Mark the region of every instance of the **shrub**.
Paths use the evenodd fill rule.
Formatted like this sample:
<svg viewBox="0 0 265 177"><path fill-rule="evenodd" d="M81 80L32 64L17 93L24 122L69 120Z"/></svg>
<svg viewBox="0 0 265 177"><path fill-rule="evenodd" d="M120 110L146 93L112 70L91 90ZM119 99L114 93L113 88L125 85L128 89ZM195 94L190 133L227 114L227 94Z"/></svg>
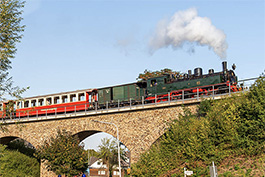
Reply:
<svg viewBox="0 0 265 177"><path fill-rule="evenodd" d="M39 177L40 175L40 166L38 160L36 159L23 154L17 151L9 150L5 149L6 147L2 145L0 145L1 156L0 157L0 165L1 163L0 170L0 176L9 177Z"/></svg>

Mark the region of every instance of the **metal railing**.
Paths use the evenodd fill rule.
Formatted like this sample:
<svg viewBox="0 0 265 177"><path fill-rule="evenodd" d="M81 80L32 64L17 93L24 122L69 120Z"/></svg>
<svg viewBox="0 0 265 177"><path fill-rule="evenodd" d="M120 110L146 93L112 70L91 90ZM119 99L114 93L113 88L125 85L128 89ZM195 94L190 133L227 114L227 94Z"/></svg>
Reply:
<svg viewBox="0 0 265 177"><path fill-rule="evenodd" d="M236 93L249 91L249 89L254 82L258 78L252 78L238 81L237 91L231 90L230 83L227 86L229 87L223 87L219 84L212 85L211 87L207 86L201 86L203 87L185 89L166 93L152 95L148 95L147 98L141 97L135 98L131 98L127 100L123 101L117 100L113 100L109 102L99 104L98 102L91 104L90 103L53 107L45 109L38 107L35 109L24 111L16 111L13 115L5 116L7 117L2 116L2 123L14 122L21 121L35 121L49 119L53 119L71 117L75 116L90 115L106 113L113 112L126 111L134 109L141 109L159 106L163 106L175 104L182 104L186 101L192 100L199 101L202 99L207 98L215 99L225 95L231 95L232 93Z"/></svg>

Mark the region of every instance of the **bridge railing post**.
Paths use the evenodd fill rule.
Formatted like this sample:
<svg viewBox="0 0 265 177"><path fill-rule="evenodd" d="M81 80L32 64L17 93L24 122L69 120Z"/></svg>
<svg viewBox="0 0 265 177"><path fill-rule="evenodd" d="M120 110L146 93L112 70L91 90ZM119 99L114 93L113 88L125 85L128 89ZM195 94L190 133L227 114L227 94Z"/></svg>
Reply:
<svg viewBox="0 0 265 177"><path fill-rule="evenodd" d="M85 103L85 116L87 112L87 103Z"/></svg>
<svg viewBox="0 0 265 177"><path fill-rule="evenodd" d="M155 94L155 105L157 105L157 94Z"/></svg>
<svg viewBox="0 0 265 177"><path fill-rule="evenodd" d="M242 90L244 94L245 85L243 80L243 83Z"/></svg>
<svg viewBox="0 0 265 177"><path fill-rule="evenodd" d="M168 101L170 105L170 92L168 92Z"/></svg>
<svg viewBox="0 0 265 177"><path fill-rule="evenodd" d="M66 117L66 105L64 108L64 113Z"/></svg>
<svg viewBox="0 0 265 177"><path fill-rule="evenodd" d="M214 100L214 84L212 87L212 97Z"/></svg>
<svg viewBox="0 0 265 177"><path fill-rule="evenodd" d="M98 103L96 101L95 108L96 114L97 112L97 105Z"/></svg>
<svg viewBox="0 0 265 177"><path fill-rule="evenodd" d="M199 99L199 89L197 87L197 102Z"/></svg>
<svg viewBox="0 0 265 177"><path fill-rule="evenodd" d="M38 120L38 110L36 111L37 117Z"/></svg>
<svg viewBox="0 0 265 177"><path fill-rule="evenodd" d="M229 91L228 90L229 94L230 96L231 94L231 86L230 88L231 84L229 81L229 87L228 85L229 89L228 87Z"/></svg>
<svg viewBox="0 0 265 177"><path fill-rule="evenodd" d="M144 109L144 96L142 96L142 106Z"/></svg>
<svg viewBox="0 0 265 177"><path fill-rule="evenodd" d="M182 103L184 103L184 94L185 94L184 90L182 90Z"/></svg>
<svg viewBox="0 0 265 177"><path fill-rule="evenodd" d="M108 113L108 101L106 101L106 107Z"/></svg>
<svg viewBox="0 0 265 177"><path fill-rule="evenodd" d="M76 104L75 106L75 116L76 114Z"/></svg>

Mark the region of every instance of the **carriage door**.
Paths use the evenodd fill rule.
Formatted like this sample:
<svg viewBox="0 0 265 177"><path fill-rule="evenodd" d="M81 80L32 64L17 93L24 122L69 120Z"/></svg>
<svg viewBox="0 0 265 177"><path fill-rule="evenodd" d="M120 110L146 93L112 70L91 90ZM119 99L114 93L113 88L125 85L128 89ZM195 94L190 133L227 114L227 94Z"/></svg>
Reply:
<svg viewBox="0 0 265 177"><path fill-rule="evenodd" d="M92 90L94 91L90 92L87 92L86 94L88 98L87 97L87 101L90 103L90 107L93 107L93 104L94 106L97 101L97 91Z"/></svg>

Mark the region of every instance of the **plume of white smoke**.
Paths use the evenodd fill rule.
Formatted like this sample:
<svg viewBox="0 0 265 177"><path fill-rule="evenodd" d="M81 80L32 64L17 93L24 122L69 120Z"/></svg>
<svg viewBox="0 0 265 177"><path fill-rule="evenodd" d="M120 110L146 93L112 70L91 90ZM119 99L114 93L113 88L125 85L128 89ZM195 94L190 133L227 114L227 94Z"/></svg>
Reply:
<svg viewBox="0 0 265 177"><path fill-rule="evenodd" d="M182 47L186 43L194 43L203 46L207 45L211 49L222 59L226 58L226 48L227 50L226 36L223 31L218 29L212 24L210 19L206 17L198 17L196 8L191 8L184 11L180 11L174 14L174 15L169 22L165 20L160 21L157 26L155 33L151 38L149 42L149 47L151 55L157 50L164 47L172 46L174 49Z"/></svg>

